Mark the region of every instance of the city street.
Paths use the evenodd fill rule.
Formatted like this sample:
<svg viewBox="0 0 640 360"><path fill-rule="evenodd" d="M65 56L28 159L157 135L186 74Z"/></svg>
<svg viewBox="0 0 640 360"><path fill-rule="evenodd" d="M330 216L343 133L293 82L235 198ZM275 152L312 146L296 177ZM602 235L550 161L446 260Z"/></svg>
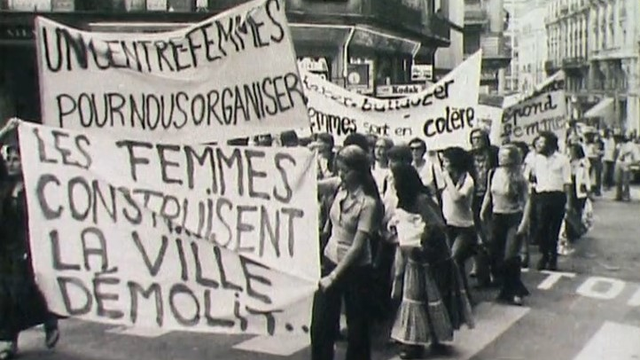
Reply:
<svg viewBox="0 0 640 360"><path fill-rule="evenodd" d="M632 190L633 203L614 202L610 191L595 202L596 223L593 229L576 245L573 254L560 258L560 272L553 273L530 270L524 274L525 281L532 294L521 308L494 303L495 290L475 294L481 301L475 309L477 325L473 330L465 329L458 333L447 354L425 357L438 359L511 360L522 359L543 360L639 359L640 354L640 253L638 233L640 229L640 187ZM277 338L246 336L207 335L191 333L149 333L72 320L62 321L62 338L57 348L51 352L44 348L42 329L34 329L22 334L20 339L21 359L79 360L102 359L108 360L129 359L149 360L232 359L310 359L307 337ZM386 360L395 358L395 350L383 341L375 341L375 360ZM344 343L339 343L337 359L343 358Z"/></svg>

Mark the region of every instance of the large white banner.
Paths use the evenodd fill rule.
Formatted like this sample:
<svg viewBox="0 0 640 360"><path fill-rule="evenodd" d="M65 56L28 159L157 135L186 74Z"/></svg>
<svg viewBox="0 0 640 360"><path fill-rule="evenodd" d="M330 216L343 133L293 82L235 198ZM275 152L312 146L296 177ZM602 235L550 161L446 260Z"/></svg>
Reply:
<svg viewBox="0 0 640 360"><path fill-rule="evenodd" d="M27 197L32 260L38 282L53 312L93 321L120 325L204 332L273 334L308 333L311 299L320 276L319 262L315 164L313 154L304 148L271 148L200 146L99 136L62 129L22 123L19 129Z"/></svg>
<svg viewBox="0 0 640 360"><path fill-rule="evenodd" d="M196 143L277 131L308 126L303 91L284 7L284 0L254 0L184 29L156 34L105 33L80 31L41 17L36 18L36 31L43 124L65 128L127 134L137 137Z"/></svg>
<svg viewBox="0 0 640 360"><path fill-rule="evenodd" d="M382 136L387 136L398 141L408 141L415 137L420 137L425 140L429 149L437 150L452 146L469 147L468 139L470 132L477 122L475 111L478 101L478 97L481 61L481 52L472 56L433 86L419 93L398 99L378 99L356 94L307 72L302 73L304 87L308 100L308 108L312 132L317 133L327 132L333 134L339 142L352 132L372 133Z"/></svg>
<svg viewBox="0 0 640 360"><path fill-rule="evenodd" d="M512 141L520 141L530 144L541 131L550 131L556 134L562 144L566 135L568 114L567 116L565 89L565 79L564 72L558 72L548 79L532 93L525 96L516 103L504 109L500 131L501 142Z"/></svg>

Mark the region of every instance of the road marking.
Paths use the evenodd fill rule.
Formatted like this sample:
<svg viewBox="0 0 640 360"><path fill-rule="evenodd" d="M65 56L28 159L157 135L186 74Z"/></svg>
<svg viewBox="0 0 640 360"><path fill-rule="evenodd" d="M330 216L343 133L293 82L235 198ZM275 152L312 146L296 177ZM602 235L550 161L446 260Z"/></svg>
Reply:
<svg viewBox="0 0 640 360"><path fill-rule="evenodd" d="M304 349L310 345L310 339L309 335L288 335L286 336L258 336L243 342L234 346L234 349L265 354L280 356L290 356L299 351Z"/></svg>
<svg viewBox="0 0 640 360"><path fill-rule="evenodd" d="M125 335L142 337L147 338L153 338L161 336L170 332L169 330L163 329L144 327L135 327L119 326L107 330L104 332L111 333L121 335Z"/></svg>
<svg viewBox="0 0 640 360"><path fill-rule="evenodd" d="M464 328L455 333L453 342L451 346L453 354L448 354L445 356L429 356L429 359L445 359L468 360L478 353L495 340L503 333L529 312L531 308L525 307L511 306L492 303L481 303L476 308L475 313L476 325L475 329ZM395 357L390 360L397 360L401 358Z"/></svg>
<svg viewBox="0 0 640 360"><path fill-rule="evenodd" d="M635 326L627 325L611 322L605 322L595 335L589 341L581 351L574 359L575 360L629 359L640 359L640 342L637 341L640 339L640 328Z"/></svg>

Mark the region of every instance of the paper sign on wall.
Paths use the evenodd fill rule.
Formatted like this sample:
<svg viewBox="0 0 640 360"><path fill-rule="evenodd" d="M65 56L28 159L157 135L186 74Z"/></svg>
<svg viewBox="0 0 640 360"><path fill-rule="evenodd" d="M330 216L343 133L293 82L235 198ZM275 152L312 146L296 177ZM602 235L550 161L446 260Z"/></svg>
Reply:
<svg viewBox="0 0 640 360"><path fill-rule="evenodd" d="M94 130L104 133L126 133L130 136L178 141L205 142L308 126L302 86L297 68L296 58L282 0L254 0L184 29L156 34L89 32L74 29L42 17L36 18L36 31L43 124L71 129Z"/></svg>
<svg viewBox="0 0 640 360"><path fill-rule="evenodd" d="M19 128L27 198L32 259L38 282L53 312L104 323L185 331L265 334L308 333L311 299L319 280L318 219L316 196L316 179L313 153L303 148L271 148L194 146L100 136L44 126L22 123Z"/></svg>

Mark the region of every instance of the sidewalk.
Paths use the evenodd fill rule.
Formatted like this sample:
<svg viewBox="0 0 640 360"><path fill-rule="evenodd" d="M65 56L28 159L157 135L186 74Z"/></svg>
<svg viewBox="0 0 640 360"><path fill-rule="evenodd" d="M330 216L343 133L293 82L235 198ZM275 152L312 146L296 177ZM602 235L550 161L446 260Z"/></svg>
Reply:
<svg viewBox="0 0 640 360"><path fill-rule="evenodd" d="M580 273L590 273L636 281L640 280L640 188L636 186L631 190L632 202L614 202L614 191L605 192L602 197L596 198L594 202L595 223L592 229L574 245L575 252L568 256L559 257L559 264L562 270Z"/></svg>

